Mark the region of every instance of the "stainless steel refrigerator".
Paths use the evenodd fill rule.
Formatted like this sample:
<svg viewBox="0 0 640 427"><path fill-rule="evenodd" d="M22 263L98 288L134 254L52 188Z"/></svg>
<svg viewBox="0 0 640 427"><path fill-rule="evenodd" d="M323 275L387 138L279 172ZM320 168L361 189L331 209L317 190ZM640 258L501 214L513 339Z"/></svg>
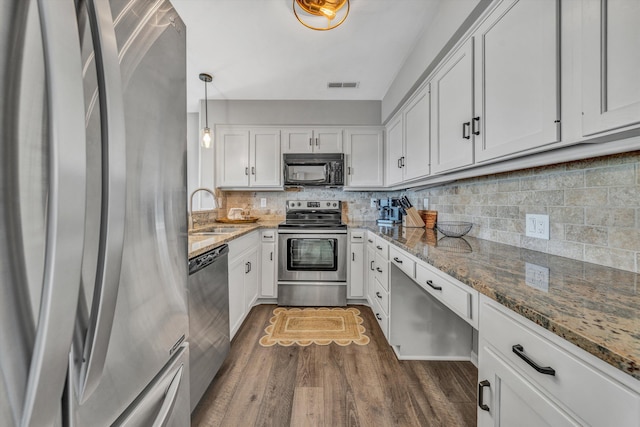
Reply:
<svg viewBox="0 0 640 427"><path fill-rule="evenodd" d="M0 363L0 426L189 426L189 416L186 181L186 29L168 0L5 0L0 3Z"/></svg>

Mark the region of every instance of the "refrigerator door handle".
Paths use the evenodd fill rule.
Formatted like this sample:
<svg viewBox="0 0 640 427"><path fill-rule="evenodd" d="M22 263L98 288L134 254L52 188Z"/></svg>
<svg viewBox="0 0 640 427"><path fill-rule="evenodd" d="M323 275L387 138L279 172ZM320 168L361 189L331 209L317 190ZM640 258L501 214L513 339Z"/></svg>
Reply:
<svg viewBox="0 0 640 427"><path fill-rule="evenodd" d="M64 388L69 352L74 328L75 310L78 300L81 276L82 251L84 236L86 177L86 136L84 126L84 109L80 44L74 5L73 1L59 2L40 0L38 6L43 44L46 75L48 127L50 155L46 242L42 294L35 340L30 365L21 422L22 426L49 425L59 412L60 396Z"/></svg>
<svg viewBox="0 0 640 427"><path fill-rule="evenodd" d="M124 242L126 192L126 158L124 104L117 44L111 11L108 0L94 0L86 2L94 45L98 82L102 128L103 160L103 182L102 215L98 261L98 268L89 324L82 355L79 361L80 367L78 390L78 399L80 403L85 402L99 384L104 368L114 318L122 264L122 253Z"/></svg>
<svg viewBox="0 0 640 427"><path fill-rule="evenodd" d="M182 365L172 380L167 390L161 407L151 427L166 427L171 415L177 399L179 390L181 383L184 367L184 365Z"/></svg>

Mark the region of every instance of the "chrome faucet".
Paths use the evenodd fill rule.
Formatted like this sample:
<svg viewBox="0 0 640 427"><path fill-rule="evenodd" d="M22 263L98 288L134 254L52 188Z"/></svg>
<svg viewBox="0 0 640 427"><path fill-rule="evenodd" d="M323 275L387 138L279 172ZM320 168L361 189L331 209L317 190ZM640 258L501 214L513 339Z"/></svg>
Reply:
<svg viewBox="0 0 640 427"><path fill-rule="evenodd" d="M204 191L207 192L212 195L213 199L214 210L217 207L216 196L210 189L202 187L204 188L198 188L191 193L189 207L189 221L188 228L189 230L193 229L193 199L195 194L200 191Z"/></svg>

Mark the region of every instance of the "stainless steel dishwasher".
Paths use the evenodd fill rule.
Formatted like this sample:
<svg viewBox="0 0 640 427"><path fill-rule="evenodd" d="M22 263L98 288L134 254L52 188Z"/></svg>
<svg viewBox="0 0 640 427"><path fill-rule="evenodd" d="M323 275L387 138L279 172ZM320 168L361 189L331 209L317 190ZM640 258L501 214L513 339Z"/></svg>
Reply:
<svg viewBox="0 0 640 427"><path fill-rule="evenodd" d="M193 411L228 354L230 347L228 272L228 245L225 244L189 260L189 278L188 282L189 306L190 376L191 411Z"/></svg>

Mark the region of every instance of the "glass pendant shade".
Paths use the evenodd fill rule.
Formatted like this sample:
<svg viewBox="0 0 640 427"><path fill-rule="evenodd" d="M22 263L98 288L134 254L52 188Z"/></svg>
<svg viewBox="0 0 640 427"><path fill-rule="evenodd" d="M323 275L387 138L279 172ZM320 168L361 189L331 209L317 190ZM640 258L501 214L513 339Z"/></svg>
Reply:
<svg viewBox="0 0 640 427"><path fill-rule="evenodd" d="M208 126L208 103L207 88L207 84L212 81L212 76L206 73L202 73L198 75L200 79L204 82L205 86L205 125L202 136L201 145L204 148L211 148L212 137L210 128Z"/></svg>

